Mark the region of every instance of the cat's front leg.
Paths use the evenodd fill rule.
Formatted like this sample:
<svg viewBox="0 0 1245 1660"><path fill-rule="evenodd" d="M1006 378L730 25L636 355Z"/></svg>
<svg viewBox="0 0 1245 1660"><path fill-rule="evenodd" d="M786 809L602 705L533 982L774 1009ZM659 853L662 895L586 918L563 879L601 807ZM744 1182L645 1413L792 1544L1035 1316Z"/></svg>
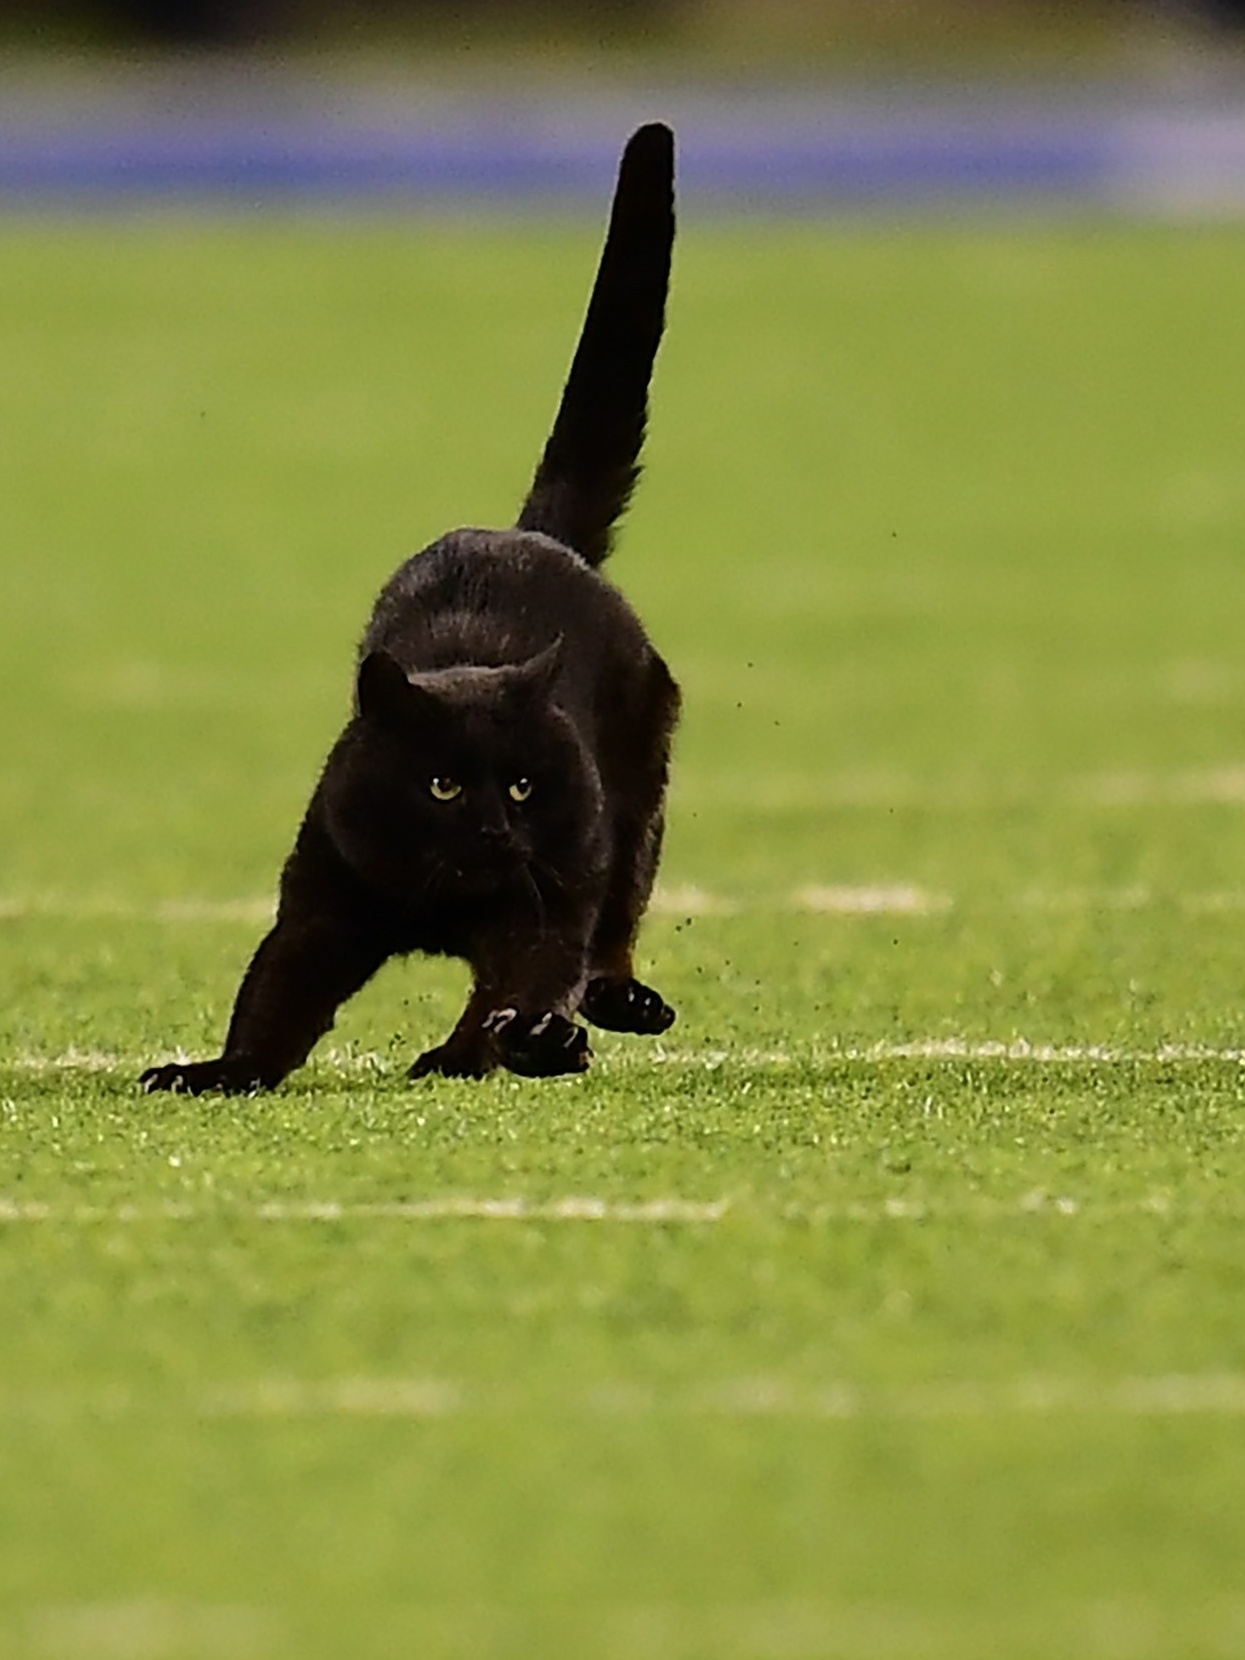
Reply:
<svg viewBox="0 0 1245 1660"><path fill-rule="evenodd" d="M497 1068L499 1060L492 1036L485 1025L493 1005L493 995L477 983L452 1033L444 1042L422 1053L408 1071L412 1080L435 1074L448 1077L481 1078Z"/></svg>
<svg viewBox="0 0 1245 1660"><path fill-rule="evenodd" d="M371 977L389 953L377 939L345 924L316 916L282 916L258 949L241 983L222 1056L211 1061L167 1063L147 1069L139 1079L144 1090L199 1094L213 1091L236 1095L274 1087L306 1059L316 1041L331 1028L336 1009Z"/></svg>
<svg viewBox="0 0 1245 1660"><path fill-rule="evenodd" d="M583 992L588 928L576 919L559 928L547 927L534 938L528 930L497 932L481 940L471 959L477 981L461 1018L445 1043L419 1057L410 1075L482 1076L500 1065L520 1075L535 1077L577 1073L586 1070L592 1058L586 1031L571 1019Z"/></svg>
<svg viewBox="0 0 1245 1660"><path fill-rule="evenodd" d="M453 1032L443 1043L423 1053L410 1068L409 1077L417 1079L434 1074L463 1078L483 1078L500 1065L523 1076L551 1076L586 1071L592 1057L586 1031L557 1010L521 1010L516 999L507 1002L503 993L478 985Z"/></svg>
<svg viewBox="0 0 1245 1660"><path fill-rule="evenodd" d="M586 977L586 959L590 925L577 920L542 932L535 939L505 940L490 960L481 961L479 973L482 984L492 989L490 1008L484 1023L501 1064L519 1075L534 1077L579 1073L587 1069L592 1057L586 1030L572 1019L579 1005Z"/></svg>
<svg viewBox="0 0 1245 1660"><path fill-rule="evenodd" d="M485 1023L502 1064L519 1075L531 1077L553 1076L577 1073L587 1070L592 1057L586 1030L558 1011L547 1009L535 1014L507 1003L491 1012Z"/></svg>

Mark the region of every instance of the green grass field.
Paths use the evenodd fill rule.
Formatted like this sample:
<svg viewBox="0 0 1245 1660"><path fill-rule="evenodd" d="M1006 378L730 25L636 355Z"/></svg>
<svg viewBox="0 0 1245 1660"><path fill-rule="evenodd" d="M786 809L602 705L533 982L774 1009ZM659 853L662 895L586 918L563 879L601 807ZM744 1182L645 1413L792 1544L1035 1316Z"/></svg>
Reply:
<svg viewBox="0 0 1245 1660"><path fill-rule="evenodd" d="M406 1084L403 1067L450 1023L465 977L454 964L391 965L301 1072L269 1098L191 1102L137 1093L144 1063L216 1044L317 766L347 707L353 642L388 569L446 526L511 518L545 434L596 256L595 226L101 220L0 228L0 963L0 1653L15 1660L1035 1660L1201 1660L1245 1650L1245 824L1245 230L1232 227L695 225L684 233L644 486L615 564L687 693L663 891L644 936L645 969L681 1011L665 1046L604 1036L584 1081Z"/></svg>

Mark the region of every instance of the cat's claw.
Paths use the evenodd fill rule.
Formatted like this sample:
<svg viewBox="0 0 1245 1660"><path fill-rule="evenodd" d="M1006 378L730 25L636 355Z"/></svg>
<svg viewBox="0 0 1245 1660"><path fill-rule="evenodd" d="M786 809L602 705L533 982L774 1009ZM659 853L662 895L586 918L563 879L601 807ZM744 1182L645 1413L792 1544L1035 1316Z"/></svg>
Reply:
<svg viewBox="0 0 1245 1660"><path fill-rule="evenodd" d="M502 1008L493 1011L484 1022L484 1028L492 1035L500 1061L511 1071L524 1076L537 1077L579 1073L587 1070L592 1056L586 1031L561 1014L548 1010L535 1016L522 1014L515 1008Z"/></svg>
<svg viewBox="0 0 1245 1660"><path fill-rule="evenodd" d="M214 1061L170 1063L149 1068L140 1075L139 1085L146 1092L169 1091L175 1093L197 1095L210 1092L229 1094L250 1094L271 1086L259 1073L254 1063L246 1060L230 1060L223 1057Z"/></svg>
<svg viewBox="0 0 1245 1660"><path fill-rule="evenodd" d="M598 1027L617 1032L647 1035L658 1035L668 1030L676 1019L675 1010L667 1004L658 992L634 979L617 979L597 977L590 980L581 1000L580 1011L586 1019Z"/></svg>

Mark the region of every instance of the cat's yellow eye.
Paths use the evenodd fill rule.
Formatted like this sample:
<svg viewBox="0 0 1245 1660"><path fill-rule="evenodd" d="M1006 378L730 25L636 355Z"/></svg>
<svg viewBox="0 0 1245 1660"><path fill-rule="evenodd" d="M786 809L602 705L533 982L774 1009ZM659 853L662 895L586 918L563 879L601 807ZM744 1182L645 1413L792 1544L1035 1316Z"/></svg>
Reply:
<svg viewBox="0 0 1245 1660"><path fill-rule="evenodd" d="M452 778L438 776L431 779L430 784L430 792L437 801L447 802L456 798L462 793L462 785Z"/></svg>
<svg viewBox="0 0 1245 1660"><path fill-rule="evenodd" d="M520 778L509 785L508 792L512 800L518 803L526 802L533 793L533 785L530 779Z"/></svg>

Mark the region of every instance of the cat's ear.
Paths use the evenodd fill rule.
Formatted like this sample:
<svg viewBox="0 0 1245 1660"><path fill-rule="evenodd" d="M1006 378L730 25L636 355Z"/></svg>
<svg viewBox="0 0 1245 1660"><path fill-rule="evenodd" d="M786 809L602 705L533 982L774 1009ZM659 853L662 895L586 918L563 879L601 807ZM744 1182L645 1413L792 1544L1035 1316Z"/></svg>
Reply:
<svg viewBox="0 0 1245 1660"><path fill-rule="evenodd" d="M529 696L544 696L548 694L562 665L564 645L564 636L559 633L548 647L514 668L515 684Z"/></svg>
<svg viewBox="0 0 1245 1660"><path fill-rule="evenodd" d="M397 661L385 651L373 651L365 657L359 667L356 685L356 700L360 717L378 724L392 726L406 724L430 716L436 708L435 698L423 688L412 684Z"/></svg>

